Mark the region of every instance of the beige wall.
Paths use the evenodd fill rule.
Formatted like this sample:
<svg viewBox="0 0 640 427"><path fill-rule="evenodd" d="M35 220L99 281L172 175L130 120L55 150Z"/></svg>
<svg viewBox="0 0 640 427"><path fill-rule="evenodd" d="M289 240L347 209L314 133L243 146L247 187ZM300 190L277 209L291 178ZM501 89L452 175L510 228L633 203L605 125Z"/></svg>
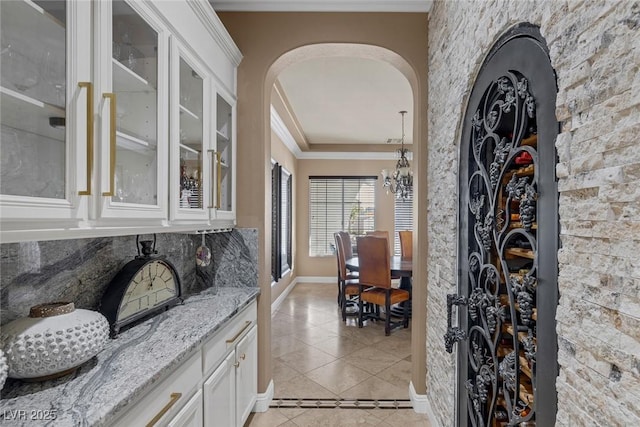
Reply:
<svg viewBox="0 0 640 427"><path fill-rule="evenodd" d="M395 165L395 160L306 160L299 160L299 179L297 189L297 201L296 206L298 222L298 229L296 258L298 267L298 276L324 277L328 276L335 277L337 272L335 256L309 257L309 176L319 175L338 176L342 175L349 176L380 176L380 171L384 168L393 169ZM379 178L376 188L375 201L376 205L375 220L375 229L389 230L391 238L394 228L394 195L385 193ZM393 240L391 239L389 248L393 249Z"/></svg>
<svg viewBox="0 0 640 427"><path fill-rule="evenodd" d="M294 156L275 133L271 131L271 157L288 171L292 174L292 195L293 199L292 214L292 263L291 270L287 273L275 283L271 286L271 302L273 303L286 289L296 277L298 275L297 270L298 270L296 257L297 249L297 239L299 222L297 214L298 210L296 201L298 197L297 194L298 181L297 160Z"/></svg>
<svg viewBox="0 0 640 427"><path fill-rule="evenodd" d="M269 246L271 241L270 220L270 165L271 151L270 106L271 92L279 71L305 58L299 48L310 47L314 54L328 53L324 44L351 44L384 51L389 61L407 77L412 89L414 118L413 141L415 182L414 218L419 219L414 226L414 260L427 258L426 219L426 192L427 146L426 93L428 52L426 47L428 34L427 14L421 13L271 13L230 12L218 14L244 57L238 69L237 102L238 111L237 218L238 226L258 229L259 235L258 251L261 256L258 267L261 293L258 299L258 391L265 392L271 380L271 295ZM414 262L412 336L412 381L418 394L425 394L425 353L426 271L422 262Z"/></svg>

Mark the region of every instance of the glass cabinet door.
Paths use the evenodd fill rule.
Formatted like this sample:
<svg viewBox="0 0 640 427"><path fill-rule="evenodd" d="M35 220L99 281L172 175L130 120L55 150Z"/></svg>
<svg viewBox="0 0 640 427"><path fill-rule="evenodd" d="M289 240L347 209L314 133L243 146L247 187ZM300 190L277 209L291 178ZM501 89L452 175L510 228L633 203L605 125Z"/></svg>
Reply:
<svg viewBox="0 0 640 427"><path fill-rule="evenodd" d="M158 150L157 141L157 124L158 82L157 59L158 33L146 22L124 1L113 1L112 33L113 37L112 49L113 91L115 95L116 113L116 156L114 193L111 197L113 202L157 205L158 178L157 173Z"/></svg>
<svg viewBox="0 0 640 427"><path fill-rule="evenodd" d="M206 204L209 199L209 170L207 160L208 137L204 118L207 114L208 110L205 100L206 88L208 81L204 68L192 55L188 54L179 46L177 41L173 40L172 51L172 57L178 60L172 64L171 80L172 84L172 161L177 163L172 166L171 205L171 219L198 219L207 220Z"/></svg>
<svg viewBox="0 0 640 427"><path fill-rule="evenodd" d="M67 113L67 74L66 70L67 6L63 1L50 2L46 1L3 1L1 6L0 121L0 193L4 195L56 199L64 199L68 197L66 162L68 146L66 127Z"/></svg>
<svg viewBox="0 0 640 427"><path fill-rule="evenodd" d="M216 110L216 169L215 173L216 179L216 196L215 200L216 218L223 219L231 218L234 210L234 193L233 189L235 153L234 140L234 107L219 94L217 95Z"/></svg>

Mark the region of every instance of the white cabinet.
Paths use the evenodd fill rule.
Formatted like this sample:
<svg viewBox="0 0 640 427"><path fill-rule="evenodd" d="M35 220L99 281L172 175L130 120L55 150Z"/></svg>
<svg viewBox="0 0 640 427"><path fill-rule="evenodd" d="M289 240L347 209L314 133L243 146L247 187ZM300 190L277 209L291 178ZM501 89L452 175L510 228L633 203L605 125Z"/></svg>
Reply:
<svg viewBox="0 0 640 427"><path fill-rule="evenodd" d="M211 116L211 73L197 56L181 43L177 38L173 37L171 41L171 135L170 176L170 217L172 221L193 221L207 223L209 216L209 207L212 196L212 179L208 151L211 144L210 120L204 120Z"/></svg>
<svg viewBox="0 0 640 427"><path fill-rule="evenodd" d="M233 426L242 427L253 410L257 396L257 326L253 326L235 346L204 384L204 427L228 427Z"/></svg>
<svg viewBox="0 0 640 427"><path fill-rule="evenodd" d="M202 391L198 390L195 395L191 398L175 417L168 423L168 427L201 427L203 422Z"/></svg>
<svg viewBox="0 0 640 427"><path fill-rule="evenodd" d="M228 355L206 381L203 386L204 394L204 418L206 427L230 427L236 425L236 417L235 404L236 400L235 359L236 359L235 350Z"/></svg>
<svg viewBox="0 0 640 427"><path fill-rule="evenodd" d="M113 425L118 427L141 426L238 427L242 427L253 409L257 398L257 303L254 301L231 319L212 337L200 347L184 362L130 408Z"/></svg>
<svg viewBox="0 0 640 427"><path fill-rule="evenodd" d="M242 427L247 419L255 404L257 396L257 340L256 307L254 302L249 308L242 313L218 334L203 346L203 363L205 375L211 371L204 383L204 427Z"/></svg>
<svg viewBox="0 0 640 427"><path fill-rule="evenodd" d="M236 157L235 134L235 98L214 83L213 73L197 53L174 37L171 41L171 111L170 202L170 218L174 223L197 222L206 225L210 219L210 228L232 228L235 224L235 161Z"/></svg>
<svg viewBox="0 0 640 427"><path fill-rule="evenodd" d="M141 2L130 2L123 0L95 2L94 29L97 54L94 60L98 141L98 175L95 219L104 220L123 218L129 220L133 218L161 220L167 218L168 192L166 179L168 166L168 89L169 34L160 16Z"/></svg>
<svg viewBox="0 0 640 427"><path fill-rule="evenodd" d="M242 340L238 344L235 351L236 357L236 370L235 374L236 384L236 418L238 427L242 427L250 414L256 402L257 394L257 328L255 325Z"/></svg>
<svg viewBox="0 0 640 427"><path fill-rule="evenodd" d="M166 219L167 190L164 178L167 169L168 35L159 16L139 2L119 0L100 2L59 2L23 0L8 2L1 9L2 25L2 178L0 202L3 226L8 230L47 227L56 227L75 228L88 221L117 218Z"/></svg>
<svg viewBox="0 0 640 427"><path fill-rule="evenodd" d="M235 141L236 125L235 103L222 93L216 93L216 130L215 147L213 151L215 158L215 196L211 216L212 220L218 220L222 223L226 223L230 227L235 225L235 215L236 197L235 193L236 169L236 145Z"/></svg>
<svg viewBox="0 0 640 427"><path fill-rule="evenodd" d="M230 352L204 383L204 426L209 427L228 427L233 426L242 427L253 409L257 396L257 326L253 325L241 339L233 340Z"/></svg>
<svg viewBox="0 0 640 427"><path fill-rule="evenodd" d="M1 41L0 94L0 212L2 231L20 228L19 223L47 220L66 226L73 225L87 215L87 176L91 171L86 153L92 142L92 101L90 47L87 38L82 35L90 32L90 2L11 1L3 3L0 12Z"/></svg>
<svg viewBox="0 0 640 427"><path fill-rule="evenodd" d="M2 34L2 61L0 85L0 153L0 243L30 240L116 235L127 227L135 227L138 232L186 231L229 228L235 226L235 112L236 70L242 56L206 0L184 2L143 2L131 0L115 0L95 2L28 0L4 2L0 11Z"/></svg>

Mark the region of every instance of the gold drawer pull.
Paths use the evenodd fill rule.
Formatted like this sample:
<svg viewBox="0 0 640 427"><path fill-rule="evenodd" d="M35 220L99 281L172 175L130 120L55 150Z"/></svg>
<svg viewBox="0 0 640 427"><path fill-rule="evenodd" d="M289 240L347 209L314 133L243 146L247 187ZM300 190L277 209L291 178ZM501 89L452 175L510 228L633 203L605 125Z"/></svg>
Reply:
<svg viewBox="0 0 640 427"><path fill-rule="evenodd" d="M171 393L170 397L170 401L162 408L150 422L146 424L146 427L152 427L162 418L181 397L183 393Z"/></svg>
<svg viewBox="0 0 640 427"><path fill-rule="evenodd" d="M246 356L244 352L240 357L241 360L245 360L246 358Z"/></svg>
<svg viewBox="0 0 640 427"><path fill-rule="evenodd" d="M247 321L246 320L245 325L233 338L225 340L227 344L232 343L237 340L237 339L252 323L251 321Z"/></svg>
<svg viewBox="0 0 640 427"><path fill-rule="evenodd" d="M240 362L236 362L232 365L236 368L238 368L240 366Z"/></svg>

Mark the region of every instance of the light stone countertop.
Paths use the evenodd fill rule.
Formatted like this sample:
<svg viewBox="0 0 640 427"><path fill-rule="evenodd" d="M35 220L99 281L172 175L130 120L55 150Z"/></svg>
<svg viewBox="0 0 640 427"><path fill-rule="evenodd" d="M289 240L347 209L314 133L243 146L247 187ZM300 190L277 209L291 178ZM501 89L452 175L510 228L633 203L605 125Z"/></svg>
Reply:
<svg viewBox="0 0 640 427"><path fill-rule="evenodd" d="M125 412L126 406L137 400L177 367L201 344L216 332L235 314L254 300L260 289L253 287L221 287L216 295L207 291L188 297L183 304L174 307L120 333L117 339L109 340L104 350L73 373L55 380L31 383L9 379L0 393L0 425L23 426L97 426L108 425ZM48 414L52 418L55 411L55 418L48 421L41 419Z"/></svg>

